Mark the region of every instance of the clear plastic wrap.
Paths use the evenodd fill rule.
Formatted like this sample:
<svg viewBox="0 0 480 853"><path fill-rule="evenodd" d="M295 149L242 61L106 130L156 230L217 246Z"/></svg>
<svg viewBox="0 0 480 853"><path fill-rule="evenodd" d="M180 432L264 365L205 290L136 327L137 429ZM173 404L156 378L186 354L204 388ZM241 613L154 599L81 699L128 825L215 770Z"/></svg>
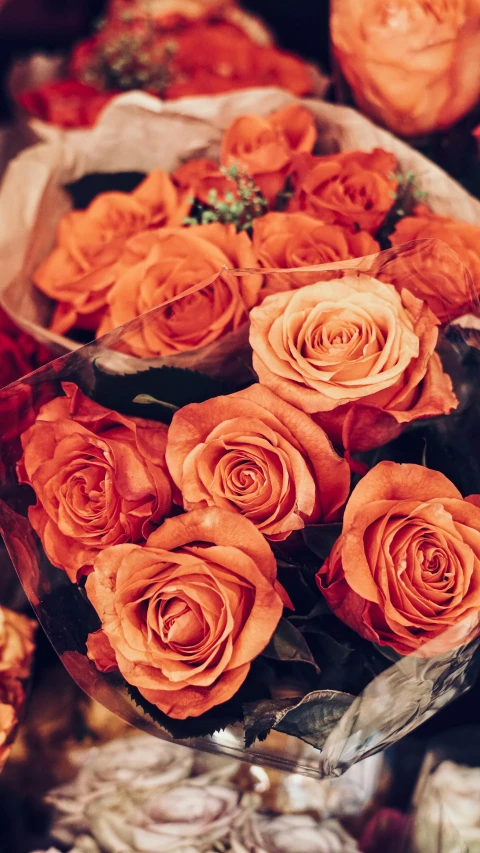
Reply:
<svg viewBox="0 0 480 853"><path fill-rule="evenodd" d="M80 389L79 405L101 405L128 418L146 418L151 424L169 424L177 408L237 392L256 382L248 340L250 335L258 372L258 348L252 330L265 306L275 306L279 293L269 296L252 314L250 332L247 321L206 348L160 359L142 360L132 355L132 342L154 331L179 308L195 310L195 297L213 299L227 281L232 288L258 274L258 270L223 270L217 277L193 286L189 291L90 344L64 356L0 392L2 423L1 457L4 475L1 489L0 526L9 551L30 602L66 669L88 694L139 729L201 749L316 777L339 775L356 762L391 745L470 687L477 674L480 610L470 597L436 628L425 615L426 630L410 653L400 652L402 631L389 643L383 634L377 644L344 626L348 618L334 616L315 589L314 578L342 528L337 516L304 528L301 546L295 538L272 542L280 582L293 601L287 602L281 630L253 662L246 689L233 710L227 701L198 716L178 720L158 711L110 665L101 672L87 655L86 638L100 627L97 613L90 602L91 577L72 579L48 559L35 529L52 550L52 533L31 524L34 492L16 472L22 449L18 437L34 424L41 406ZM406 463L442 472L459 498L480 492L480 460L478 456L478 353L474 333L460 325L442 327L435 350L438 322L426 305L433 294L448 316L454 293L470 300L472 319L478 316L477 297L466 269L451 248L436 240L416 242L351 262L289 270L262 270L265 276L285 277L280 299L293 292L303 300L311 287L324 282L329 296L345 287L369 294L372 287L397 305L414 305L416 335L430 342L421 344L417 373L410 367L397 383L407 382L410 391L401 413L368 398L368 414L381 419L381 430L374 441L341 437L356 480L369 467ZM428 359L434 357L439 393L431 395L425 373ZM68 478L68 462L57 457L51 470ZM458 571L470 583L470 556ZM386 333L379 314L372 322L381 338ZM40 454L56 451L47 438ZM25 451L31 441L29 432L23 441ZM369 419L364 432L374 429ZM337 603L327 602L337 613Z"/></svg>

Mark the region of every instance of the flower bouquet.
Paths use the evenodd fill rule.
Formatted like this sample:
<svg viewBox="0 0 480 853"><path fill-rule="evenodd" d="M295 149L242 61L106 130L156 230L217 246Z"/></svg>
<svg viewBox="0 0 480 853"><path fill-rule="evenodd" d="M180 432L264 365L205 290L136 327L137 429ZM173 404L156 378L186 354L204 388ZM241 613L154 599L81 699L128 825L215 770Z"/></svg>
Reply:
<svg viewBox="0 0 480 853"><path fill-rule="evenodd" d="M75 46L69 58L36 55L13 66L10 81L11 93L22 113L31 119L29 128L41 137L48 138L63 129L70 130L93 125L104 108L113 98L126 91L142 90L167 100L275 85L299 96L311 94L323 95L329 82L319 71L302 60L275 47L270 32L258 19L241 9L234 0L154 0L110 0L105 17L98 25L96 33Z"/></svg>
<svg viewBox="0 0 480 853"><path fill-rule="evenodd" d="M0 193L1 251L0 300L19 325L60 352L76 349L80 344L134 318L224 267L258 268L258 277L243 278L209 310L204 323L197 323L197 302L191 302L187 324L132 343L131 354L144 358L162 357L213 342L231 327L238 328L242 320L242 300L248 310L269 293L282 288L285 279L273 273L265 276L262 270L348 260L417 238L440 238L453 247L472 272L476 286L480 286L479 260L480 204L430 162L353 111L318 101L301 101L279 91L266 90L166 105L146 94L127 94L108 107L97 126L66 141L32 147L11 164ZM446 282L425 277L423 284L441 321L469 310L470 294ZM434 293L442 292L443 309Z"/></svg>
<svg viewBox="0 0 480 853"><path fill-rule="evenodd" d="M133 724L153 734L309 773L334 774L398 739L469 687L476 674L480 600L480 523L477 368L476 293L461 259L441 241L423 240L359 258L291 269L223 270L169 296L166 302L2 391L0 404L7 398L15 426L15 401L23 411L14 440L2 443L6 477L0 514L2 532L32 605L67 669L88 693ZM233 293L240 302L222 336L209 335L197 347L151 359L138 358L138 347L207 320L206 329L215 328L217 306L231 303ZM441 324L434 303L447 315L453 291L470 297L471 319L456 325ZM275 752L275 731L291 735L323 752ZM268 293L249 301L263 275Z"/></svg>

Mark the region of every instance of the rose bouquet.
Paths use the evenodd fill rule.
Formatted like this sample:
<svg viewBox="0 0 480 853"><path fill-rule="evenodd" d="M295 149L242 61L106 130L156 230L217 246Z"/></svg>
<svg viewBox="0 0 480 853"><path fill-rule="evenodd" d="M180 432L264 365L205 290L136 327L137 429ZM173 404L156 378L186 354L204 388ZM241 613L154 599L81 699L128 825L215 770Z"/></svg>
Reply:
<svg viewBox="0 0 480 853"><path fill-rule="evenodd" d="M191 102L171 109L149 97L132 95L111 105L96 128L67 143L42 145L25 152L10 167L0 197L0 221L5 221L0 292L4 305L24 328L52 345L69 350L126 322L224 268L257 268L258 274L223 281L215 301L200 294L185 303L181 321L168 319L152 334L130 340L130 354L143 358L160 358L215 342L242 325L244 313L286 284L275 268L351 260L412 239L438 237L451 245L471 270L478 287L479 275L475 261L480 222L480 204L432 164L352 111L315 101L298 101L282 93L269 90ZM442 322L468 309L471 294L430 268L415 270L417 293L425 297Z"/></svg>
<svg viewBox="0 0 480 853"><path fill-rule="evenodd" d="M194 95L214 95L225 92L274 85L300 96L310 94L322 95L328 83L316 70L297 57L275 47L270 33L260 21L240 8L234 0L177 0L173 2L141 0L110 0L104 19L93 36L77 44L67 60L36 56L14 67L11 77L11 88L14 99L27 115L34 118L32 127L42 135L48 135L48 125L71 129L92 126L110 99L126 91L144 90L160 98L169 100Z"/></svg>
<svg viewBox="0 0 480 853"><path fill-rule="evenodd" d="M470 293L470 311L475 314L477 297L467 271L456 254L440 241L424 240L360 258L287 270L261 268L266 281L282 279L252 308L244 298L242 321L194 348L145 361L136 357L139 344L168 338L168 329L196 330L190 305L216 307L229 292L255 293L260 269L224 270L187 289L179 288L161 305L44 368L2 394L30 393L33 416L18 442L3 453L7 479L0 521L6 542L36 612L68 670L88 692L129 721L156 734L201 743L245 756L242 740L261 761L287 761L259 744L273 728L323 749L320 768L296 755L301 769L333 774L397 739L465 689L474 678L480 607L479 479L475 433L477 420L475 331L442 325L416 272L428 270L439 291ZM38 409L39 388L51 397Z"/></svg>

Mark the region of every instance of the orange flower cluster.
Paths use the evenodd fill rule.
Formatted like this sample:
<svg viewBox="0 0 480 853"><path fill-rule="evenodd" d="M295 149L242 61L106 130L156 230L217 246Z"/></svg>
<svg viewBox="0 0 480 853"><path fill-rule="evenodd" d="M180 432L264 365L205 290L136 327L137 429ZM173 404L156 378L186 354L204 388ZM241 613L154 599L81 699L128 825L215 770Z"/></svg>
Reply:
<svg viewBox="0 0 480 853"><path fill-rule="evenodd" d="M293 104L265 117L247 114L234 120L224 134L219 163L202 158L184 163L170 176L160 170L153 172L131 193L111 192L98 195L85 210L74 210L59 222L55 248L34 273L33 282L56 303L49 328L60 334L77 328L100 335L171 300L176 299L148 330L141 328L128 342L131 353L140 357L162 356L207 345L245 322L247 312L273 291L284 289L284 280L273 273L262 275L262 270L346 260L375 253L381 248L374 237L394 203L397 165L394 156L380 150L313 157L317 134L314 118L306 108ZM223 268L259 269L258 275L233 280L227 276L185 300L177 301L182 292L216 274ZM241 183L247 175L257 194L257 207L246 224L234 211L249 209L248 192ZM204 217L191 218L200 206Z"/></svg>
<svg viewBox="0 0 480 853"><path fill-rule="evenodd" d="M102 628L88 637L88 656L102 672L116 670L150 703L175 720L199 715L231 699L245 682L253 662L268 645L299 584L294 569L278 583L275 549L287 539L294 555L302 528L339 522L344 514L343 533L316 579L333 612L365 637L407 653L438 637L465 615L470 628L480 589L480 548L475 530L478 498L466 500L443 476L416 466L377 465L350 495L350 453L378 446L395 437L409 422L450 413L459 404L436 351L438 320L424 301L366 273L335 278L333 269L323 281L271 294L251 310L250 342L258 383L234 393L183 406L174 413L170 426L109 411L83 395L73 383L64 383L65 395L46 403L22 438L24 454L18 468L20 481L34 488L37 500L28 515L50 561L77 583L87 574L85 590L100 619Z"/></svg>
<svg viewBox="0 0 480 853"><path fill-rule="evenodd" d="M162 356L207 345L245 322L247 312L270 294L294 286L273 270L340 262L377 253L380 249L379 238L395 246L423 238L438 238L452 247L452 270L458 254L473 277L475 287L422 258L422 263L410 268L409 275L390 282L425 300L442 323L469 311L476 291L480 291L479 227L435 215L425 205L408 204L409 215L398 218L395 197L401 190L395 156L378 148L371 152L354 151L322 156L313 153L318 136L314 119L307 109L294 103L267 116L245 115L233 120L224 133L219 161L200 158L184 162L170 176L160 169L153 172L131 193L111 192L98 195L85 210L75 210L64 216L59 223L55 248L34 273L33 282L56 303L49 327L58 334L84 329L99 336L171 300L225 268L259 269L259 274L234 281L225 276L218 283L172 305L148 332L140 328L129 344L131 353L140 357ZM304 274L301 284L314 283L316 274ZM249 207L252 192L256 192L253 214Z"/></svg>
<svg viewBox="0 0 480 853"><path fill-rule="evenodd" d="M92 125L104 107L112 97L126 90L143 89L166 100L192 95L210 95L254 87L276 86L299 96L311 94L314 87L313 74L302 60L273 46L268 32L259 21L241 10L233 0L176 0L158 4L137 0L122 0L110 4L105 20L97 34L75 46L70 60L68 77L22 93L18 97L19 104L30 114L57 125L68 128Z"/></svg>
<svg viewBox="0 0 480 853"><path fill-rule="evenodd" d="M181 165L172 176L155 171L131 194L110 193L97 198L86 211L70 213L60 224L56 248L35 274L36 284L57 299L53 327L67 332L73 325L104 332L135 319L120 341L123 350L137 357L168 356L211 344L250 321L249 342L258 383L169 412L169 425L121 414L88 399L72 382L63 384L64 395L46 403L23 436L19 480L33 488L37 500L28 515L49 560L84 588L102 624L87 640L88 656L103 673L117 669L148 703L176 720L199 715L234 698L295 600L299 583L293 564L304 529L342 524L340 536L315 579L332 612L366 639L402 653L435 654L463 643L478 613L480 583L479 496L465 498L442 474L418 466L381 462L350 491L350 469L363 474L366 466L351 455L387 444L413 422L450 414L459 402L436 349L441 322L467 308L469 290L460 259L441 242L425 241L423 249L398 248L405 240L440 236L455 247L474 273L475 240L470 228L418 208L400 221L394 207L397 163L387 151L315 154L316 129L309 111L294 104L267 117L243 116L233 121L224 136L219 163L202 159ZM265 204L251 202L246 174L261 190ZM392 252L377 254L390 222ZM288 555L277 580L277 549ZM153 380L148 396L163 400ZM326 270L308 269L324 262Z"/></svg>
<svg viewBox="0 0 480 853"><path fill-rule="evenodd" d="M0 771L6 761L12 745L18 723L18 718L24 702L24 682L29 678L33 653L35 648L34 637L36 623L32 620L1 606L0 611Z"/></svg>

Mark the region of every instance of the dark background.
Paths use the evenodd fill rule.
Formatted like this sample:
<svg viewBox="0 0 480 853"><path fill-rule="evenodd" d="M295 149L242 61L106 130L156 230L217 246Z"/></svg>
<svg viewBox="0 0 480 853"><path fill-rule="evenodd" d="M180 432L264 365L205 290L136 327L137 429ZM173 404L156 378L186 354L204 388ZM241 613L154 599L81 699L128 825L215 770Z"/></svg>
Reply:
<svg viewBox="0 0 480 853"><path fill-rule="evenodd" d="M6 5L0 9L0 118L8 119L10 109L6 92L6 80L9 68L13 60L38 50L47 51L66 51L73 43L89 34L95 21L102 16L106 0L7 0ZM324 68L328 68L328 0L248 0L242 4L245 8L262 17L275 34L278 42L284 49L298 53L317 62Z"/></svg>

